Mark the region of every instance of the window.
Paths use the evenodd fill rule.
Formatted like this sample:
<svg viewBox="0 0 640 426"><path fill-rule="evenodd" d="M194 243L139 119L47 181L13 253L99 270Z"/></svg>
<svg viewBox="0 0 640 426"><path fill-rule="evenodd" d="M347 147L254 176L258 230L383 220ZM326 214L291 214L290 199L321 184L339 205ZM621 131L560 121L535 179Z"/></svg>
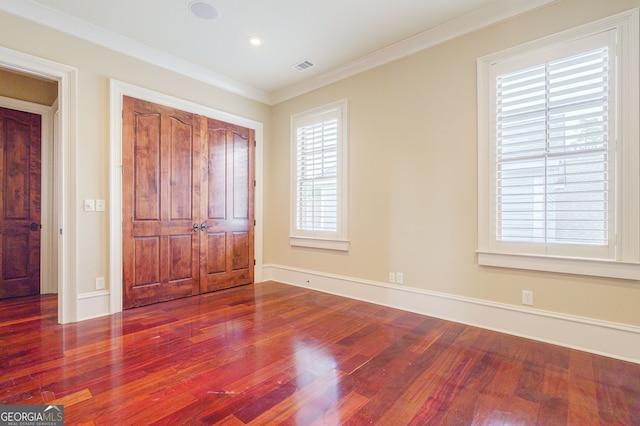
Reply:
<svg viewBox="0 0 640 426"><path fill-rule="evenodd" d="M639 197L638 100L637 9L580 28L479 59L478 63L479 105L479 264L636 279L640 278Z"/></svg>
<svg viewBox="0 0 640 426"><path fill-rule="evenodd" d="M347 101L343 100L326 106L292 116L291 121L291 148L292 156L291 245L340 250L349 250L349 243L347 237L347 175L346 168L348 163L347 152Z"/></svg>

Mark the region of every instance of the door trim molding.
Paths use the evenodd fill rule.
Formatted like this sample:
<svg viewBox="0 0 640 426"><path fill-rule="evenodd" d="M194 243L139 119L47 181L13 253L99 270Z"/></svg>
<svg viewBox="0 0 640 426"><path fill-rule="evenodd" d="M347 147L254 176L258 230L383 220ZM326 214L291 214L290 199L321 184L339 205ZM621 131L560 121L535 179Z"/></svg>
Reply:
<svg viewBox="0 0 640 426"><path fill-rule="evenodd" d="M53 199L53 172L52 168L53 162L53 107L26 101L0 96L0 107L36 114L41 116L41 218L42 229L46 232L41 232L40 279L40 294L57 293L57 278L53 273L53 242L57 233L53 230L58 226L54 226L52 214L55 203Z"/></svg>
<svg viewBox="0 0 640 426"><path fill-rule="evenodd" d="M109 307L110 315L122 311L123 293L122 258L123 254L122 245L122 152L123 96L127 96L224 121L254 130L256 142L255 153L255 178L257 182L254 195L255 199L255 217L256 223L254 237L254 246L256 263L254 269L254 282L262 281L263 243L263 123L212 108L117 80L110 78L110 208L110 243L109 294L110 300Z"/></svg>
<svg viewBox="0 0 640 426"><path fill-rule="evenodd" d="M20 72L58 82L58 107L59 121L57 130L59 137L54 137L54 190L58 191L57 209L59 233L58 244L58 323L64 323L77 321L77 288L76 283L78 263L76 255L77 247L76 213L75 208L77 195L76 176L77 112L77 69L69 66L0 46L0 67Z"/></svg>

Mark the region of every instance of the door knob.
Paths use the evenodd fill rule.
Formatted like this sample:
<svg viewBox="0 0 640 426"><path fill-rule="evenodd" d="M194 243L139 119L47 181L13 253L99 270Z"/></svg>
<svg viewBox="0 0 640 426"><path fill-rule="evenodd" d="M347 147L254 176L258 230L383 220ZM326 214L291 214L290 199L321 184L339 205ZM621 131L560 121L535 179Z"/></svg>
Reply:
<svg viewBox="0 0 640 426"><path fill-rule="evenodd" d="M31 223L30 225L30 229L31 231L35 231L41 229L41 225L40 225L36 223Z"/></svg>
<svg viewBox="0 0 640 426"><path fill-rule="evenodd" d="M194 223L193 226L193 232L198 232L199 230L199 225L196 223Z"/></svg>
<svg viewBox="0 0 640 426"><path fill-rule="evenodd" d="M203 222L200 227L202 231L206 231L207 227L206 222Z"/></svg>

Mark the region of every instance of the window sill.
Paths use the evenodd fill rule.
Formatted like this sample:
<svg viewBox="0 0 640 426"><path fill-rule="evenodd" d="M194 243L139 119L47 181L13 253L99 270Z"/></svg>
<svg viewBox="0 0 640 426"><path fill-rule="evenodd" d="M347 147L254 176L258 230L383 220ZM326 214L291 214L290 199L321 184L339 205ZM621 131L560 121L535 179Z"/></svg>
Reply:
<svg viewBox="0 0 640 426"><path fill-rule="evenodd" d="M350 242L346 240L336 240L319 238L305 237L295 237L291 236L290 239L290 246L303 247L325 249L329 250L344 251L349 251L350 247Z"/></svg>
<svg viewBox="0 0 640 426"><path fill-rule="evenodd" d="M593 259L556 257L516 254L507 254L478 251L478 264L482 266L489 266L541 271L573 274L612 278L632 280L640 280L640 264Z"/></svg>

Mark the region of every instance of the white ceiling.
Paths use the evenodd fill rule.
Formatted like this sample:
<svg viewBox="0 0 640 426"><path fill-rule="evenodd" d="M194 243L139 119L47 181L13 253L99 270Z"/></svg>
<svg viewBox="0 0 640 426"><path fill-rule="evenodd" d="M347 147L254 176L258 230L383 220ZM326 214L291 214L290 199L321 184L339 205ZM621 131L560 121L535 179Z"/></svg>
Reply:
<svg viewBox="0 0 640 426"><path fill-rule="evenodd" d="M1 0L0 9L7 11L208 82L234 92L268 103L279 101L343 77L397 58L480 27L548 3L553 0L199 0L210 4L219 12L215 20L203 20L190 13L189 4L194 0ZM301 73L291 66L303 60L309 60L317 65ZM259 36L265 43L259 47L249 45L249 36Z"/></svg>

